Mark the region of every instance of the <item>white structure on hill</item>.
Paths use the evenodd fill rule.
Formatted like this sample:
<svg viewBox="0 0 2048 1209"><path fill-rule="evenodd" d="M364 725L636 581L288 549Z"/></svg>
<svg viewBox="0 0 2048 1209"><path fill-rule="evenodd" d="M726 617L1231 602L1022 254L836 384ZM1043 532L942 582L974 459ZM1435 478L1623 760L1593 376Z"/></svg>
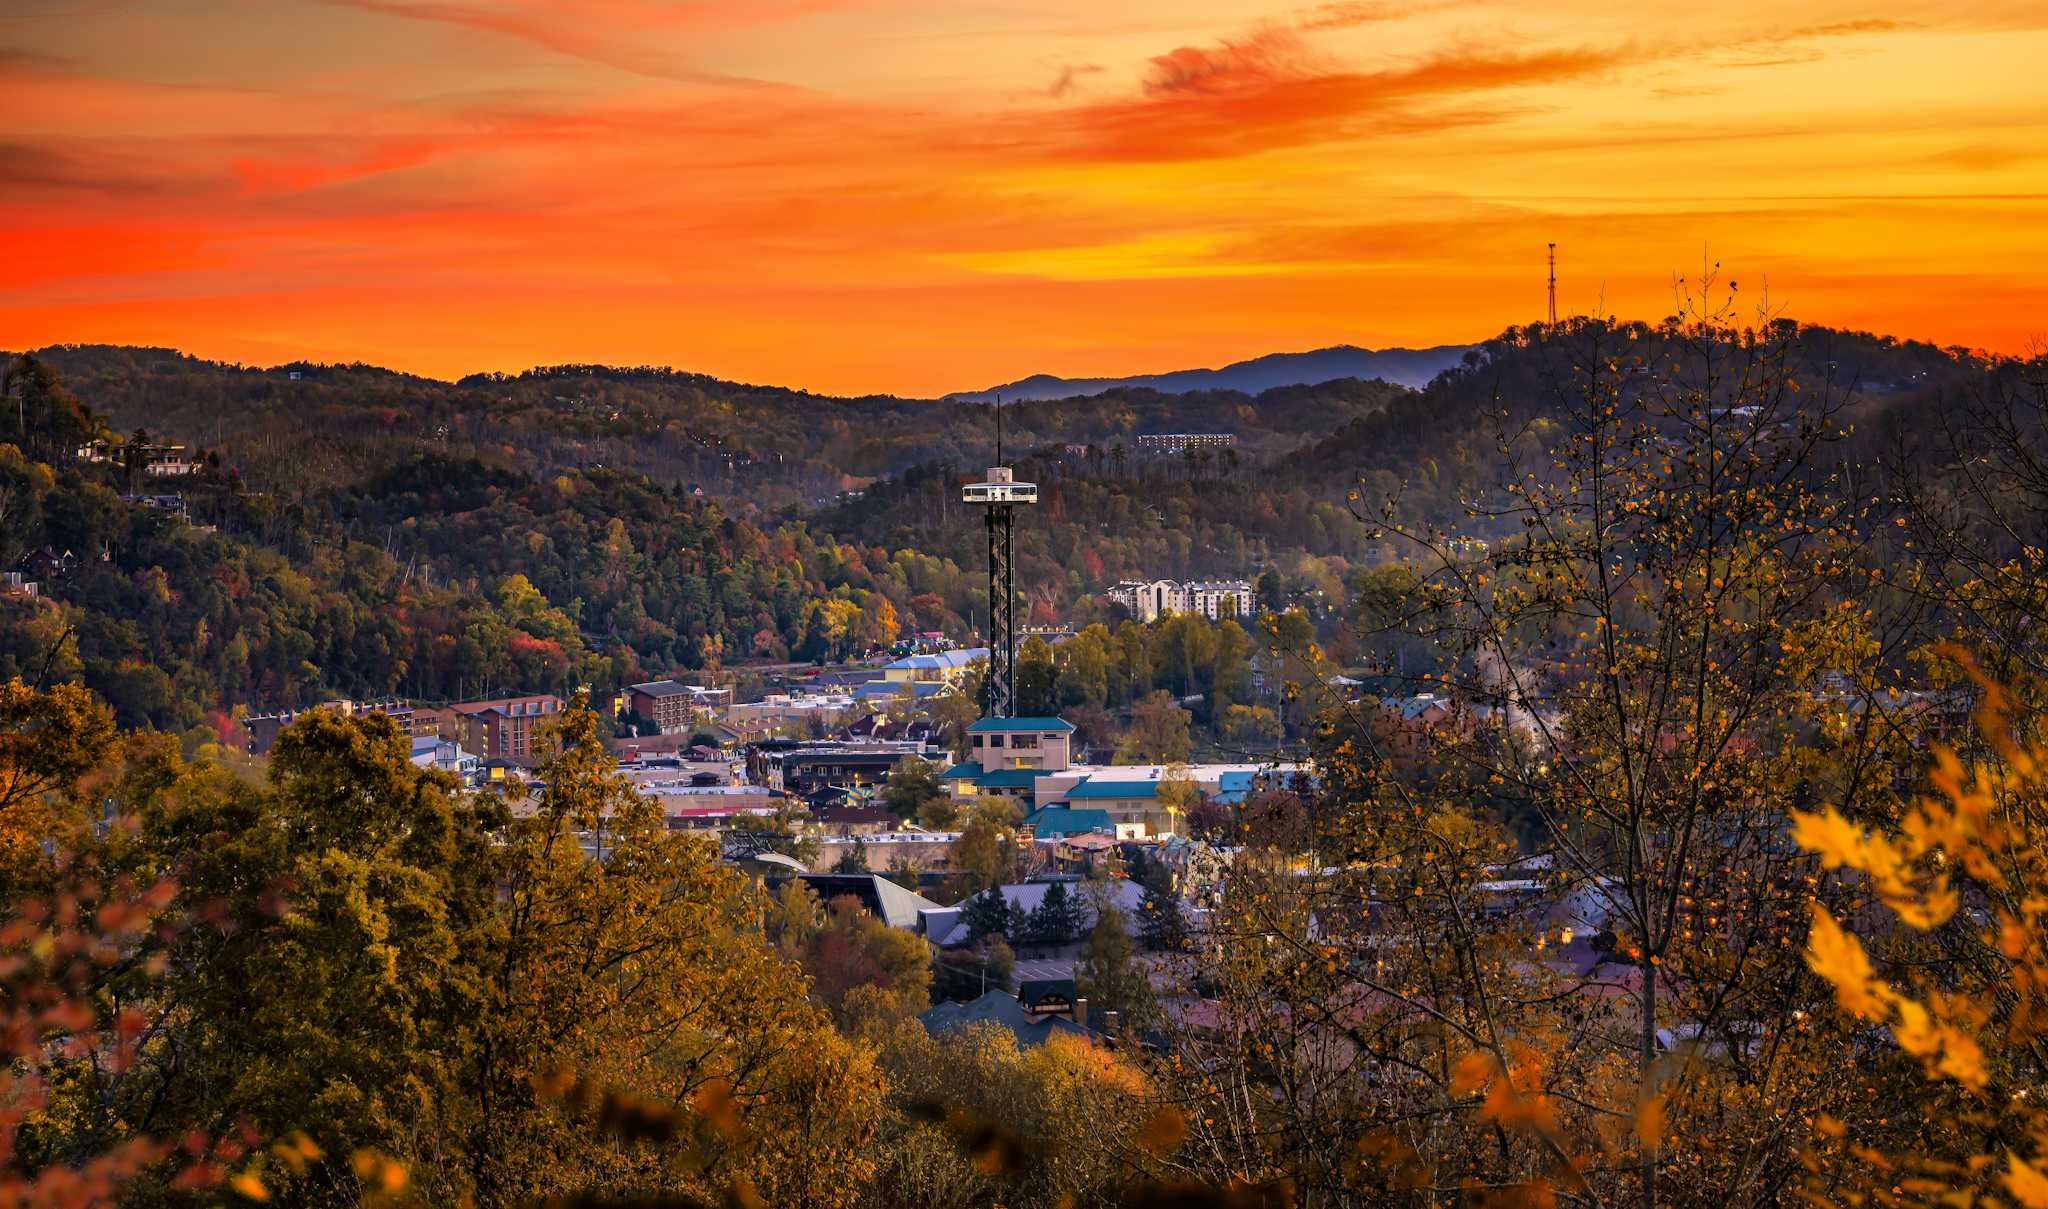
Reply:
<svg viewBox="0 0 2048 1209"><path fill-rule="evenodd" d="M1229 617L1248 619L1254 614L1252 586L1248 581L1240 580L1178 582L1167 580L1149 581L1123 581L1109 589L1106 595L1141 621L1150 622L1167 613L1180 612L1196 613L1213 620Z"/></svg>

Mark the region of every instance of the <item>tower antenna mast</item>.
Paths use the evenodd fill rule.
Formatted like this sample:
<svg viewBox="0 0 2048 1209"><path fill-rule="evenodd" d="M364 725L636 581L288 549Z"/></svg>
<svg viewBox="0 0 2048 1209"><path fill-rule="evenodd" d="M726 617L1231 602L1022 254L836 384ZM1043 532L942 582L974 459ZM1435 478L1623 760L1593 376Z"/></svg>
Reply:
<svg viewBox="0 0 2048 1209"><path fill-rule="evenodd" d="M1556 243L1551 241L1548 245L1549 268L1548 285L1548 324L1554 327L1557 323L1555 255Z"/></svg>
<svg viewBox="0 0 2048 1209"><path fill-rule="evenodd" d="M1015 657L1014 595L1012 548L1013 507L1037 503L1038 496L1035 484L1017 482L1010 467L999 465L988 468L984 481L964 486L964 502L984 507L989 544L988 576L989 626L988 636L989 658L985 692L984 717L996 718L1015 717L1014 661ZM996 461L1001 462L1001 405L999 395L996 404Z"/></svg>

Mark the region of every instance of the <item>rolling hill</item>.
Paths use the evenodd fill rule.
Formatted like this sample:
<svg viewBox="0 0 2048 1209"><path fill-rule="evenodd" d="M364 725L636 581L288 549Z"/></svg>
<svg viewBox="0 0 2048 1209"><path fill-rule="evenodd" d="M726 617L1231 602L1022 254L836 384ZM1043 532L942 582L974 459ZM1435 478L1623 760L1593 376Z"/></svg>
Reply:
<svg viewBox="0 0 2048 1209"><path fill-rule="evenodd" d="M1142 388L1168 394L1224 389L1253 395L1282 386L1313 385L1344 378L1378 379L1419 390L1444 370L1458 364L1472 345L1445 345L1422 349L1371 350L1345 345L1297 353L1276 353L1212 369L1194 369L1117 378L1068 379L1043 373L980 391L958 392L945 396L949 401L986 403L999 396L1006 401L1042 401L1094 395L1117 389Z"/></svg>

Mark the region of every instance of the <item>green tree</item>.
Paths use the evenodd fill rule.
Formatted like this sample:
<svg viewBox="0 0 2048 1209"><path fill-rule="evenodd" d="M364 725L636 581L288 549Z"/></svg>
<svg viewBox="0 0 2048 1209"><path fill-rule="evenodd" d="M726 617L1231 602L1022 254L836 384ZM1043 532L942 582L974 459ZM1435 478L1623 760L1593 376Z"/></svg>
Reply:
<svg viewBox="0 0 2048 1209"><path fill-rule="evenodd" d="M932 763L911 755L896 764L890 773L880 795L883 805L900 818L914 820L923 817L928 802L948 796L939 779L940 769Z"/></svg>
<svg viewBox="0 0 2048 1209"><path fill-rule="evenodd" d="M1117 762L1127 764L1156 763L1184 763L1192 756L1191 718L1168 691L1158 690L1134 705L1127 729L1117 748Z"/></svg>
<svg viewBox="0 0 2048 1209"><path fill-rule="evenodd" d="M988 937L1007 937L1017 924L1016 917L1000 888L991 888L980 892L966 900L961 910L961 920L968 928L970 937L978 942Z"/></svg>
<svg viewBox="0 0 2048 1209"><path fill-rule="evenodd" d="M156 868L179 872L180 898L201 924L174 941L156 1004L164 1012L165 1044L147 1051L147 1076L130 1084L132 1121L152 1131L175 1127L216 1131L240 1120L268 1139L303 1130L329 1155L295 1184L292 1199L315 1200L356 1183L347 1156L368 1147L426 1166L423 1139L468 1136L479 1122L464 1086L498 1007L479 971L497 954L495 916L502 851L491 840L508 821L498 802L456 797L449 778L412 766L404 737L385 715L312 712L281 733L270 754L268 784L258 787L177 763L175 752L152 752L128 782L133 801L144 809L141 845ZM469 1185L465 1172L445 1168L422 1173L423 1186L451 1196Z"/></svg>
<svg viewBox="0 0 2048 1209"><path fill-rule="evenodd" d="M113 720L106 707L83 688L62 684L43 691L15 679L0 685L0 891L12 890L36 860L41 843L54 834L52 807L60 795L106 758L114 733Z"/></svg>
<svg viewBox="0 0 2048 1209"><path fill-rule="evenodd" d="M1014 952L999 930L982 935L970 948L934 954L931 994L934 1001L955 1000L971 1000L990 990L1011 991L1013 984L1016 961Z"/></svg>
<svg viewBox="0 0 2048 1209"><path fill-rule="evenodd" d="M1134 1029L1146 1028L1154 1019L1157 1009L1149 975L1135 955L1128 919L1113 902L1105 901L1100 904L1080 962L1075 971L1076 993L1089 999L1092 1019L1100 1019L1092 1013L1118 1011L1123 1024Z"/></svg>
<svg viewBox="0 0 2048 1209"><path fill-rule="evenodd" d="M1032 909L1013 937L1021 943L1054 946L1065 944L1075 939L1080 933L1085 917L1083 903L1069 891L1065 882L1055 881L1048 885L1038 905Z"/></svg>

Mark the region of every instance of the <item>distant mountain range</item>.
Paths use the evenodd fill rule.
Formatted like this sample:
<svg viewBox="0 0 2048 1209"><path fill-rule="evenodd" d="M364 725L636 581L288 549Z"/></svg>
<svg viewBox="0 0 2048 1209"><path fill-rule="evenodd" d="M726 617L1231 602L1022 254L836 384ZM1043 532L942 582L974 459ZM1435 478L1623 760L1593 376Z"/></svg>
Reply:
<svg viewBox="0 0 2048 1209"><path fill-rule="evenodd" d="M1317 384L1343 378L1378 379L1414 388L1423 387L1440 372L1458 364L1471 345L1448 345L1422 349L1398 348L1375 350L1345 345L1304 352L1272 354L1212 369L1195 369L1116 378L1073 379L1041 374L979 391L957 392L944 397L951 402L990 402L999 394L1004 401L1040 401L1092 395L1119 388L1145 388L1172 394L1211 390L1232 390L1254 395L1276 387Z"/></svg>

